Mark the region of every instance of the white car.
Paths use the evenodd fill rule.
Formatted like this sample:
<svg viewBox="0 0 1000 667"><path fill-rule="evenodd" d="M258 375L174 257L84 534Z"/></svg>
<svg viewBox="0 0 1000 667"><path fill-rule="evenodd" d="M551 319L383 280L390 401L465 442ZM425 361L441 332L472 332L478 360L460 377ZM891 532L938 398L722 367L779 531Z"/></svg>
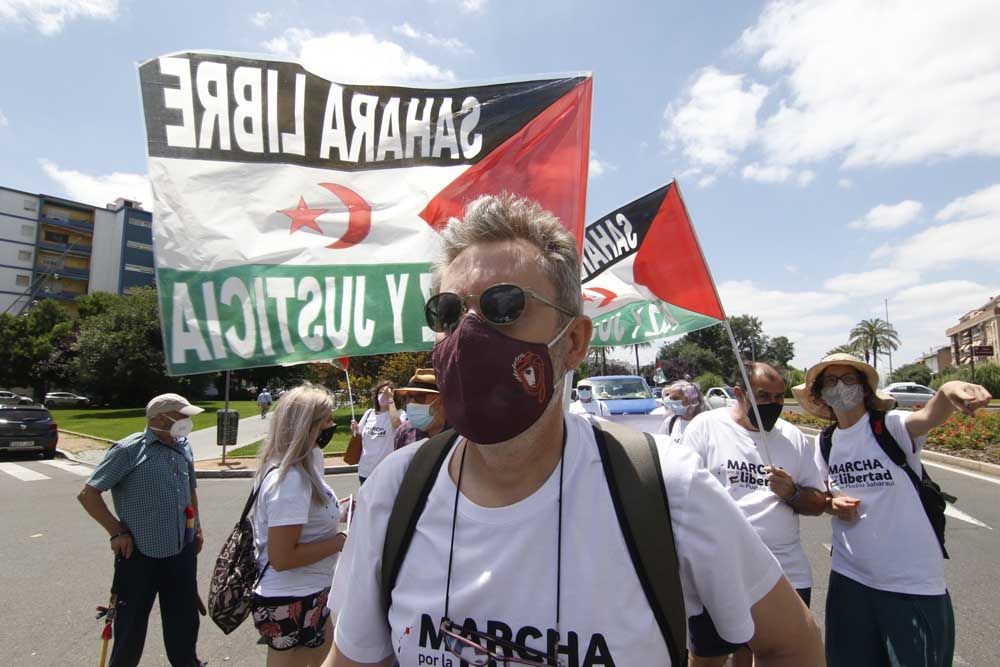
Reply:
<svg viewBox="0 0 1000 667"><path fill-rule="evenodd" d="M66 407L83 407L89 405L89 398L66 392L50 392L45 395L44 404L47 408Z"/></svg>
<svg viewBox="0 0 1000 667"><path fill-rule="evenodd" d="M737 403L736 397L733 388L728 386L721 387L711 387L705 394L705 399L711 409L726 407L734 405Z"/></svg>
<svg viewBox="0 0 1000 667"><path fill-rule="evenodd" d="M895 399L898 407L905 408L921 408L936 394L935 390L920 384L903 382L889 384L884 391Z"/></svg>
<svg viewBox="0 0 1000 667"><path fill-rule="evenodd" d="M8 391L0 391L0 405L34 405L34 400L30 397L21 395Z"/></svg>

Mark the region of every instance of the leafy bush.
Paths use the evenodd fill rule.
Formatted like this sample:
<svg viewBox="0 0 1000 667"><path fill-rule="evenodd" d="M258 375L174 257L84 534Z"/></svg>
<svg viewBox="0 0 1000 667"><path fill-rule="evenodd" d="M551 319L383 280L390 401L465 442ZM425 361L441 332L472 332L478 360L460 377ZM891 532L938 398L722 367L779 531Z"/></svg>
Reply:
<svg viewBox="0 0 1000 667"><path fill-rule="evenodd" d="M931 382L932 374L929 368L922 364L912 363L900 367L891 374L889 378L890 382L906 382L927 385Z"/></svg>
<svg viewBox="0 0 1000 667"><path fill-rule="evenodd" d="M693 379L694 383L704 392L713 387L719 386L723 386L726 384L721 376L716 373L706 372Z"/></svg>
<svg viewBox="0 0 1000 667"><path fill-rule="evenodd" d="M988 361L988 363L976 364L974 375L968 366L947 369L934 378L930 384L931 388L938 389L945 382L958 379L983 385L994 397L1000 397L1000 365Z"/></svg>
<svg viewBox="0 0 1000 667"><path fill-rule="evenodd" d="M787 383L785 397L789 398L793 397L792 391L792 387L805 382L806 373L798 368L790 368L784 373Z"/></svg>

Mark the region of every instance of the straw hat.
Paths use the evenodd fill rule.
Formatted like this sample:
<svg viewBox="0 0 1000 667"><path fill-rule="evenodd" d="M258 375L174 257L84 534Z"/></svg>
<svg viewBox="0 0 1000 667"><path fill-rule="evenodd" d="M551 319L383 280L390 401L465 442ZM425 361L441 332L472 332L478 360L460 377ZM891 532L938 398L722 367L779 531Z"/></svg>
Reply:
<svg viewBox="0 0 1000 667"><path fill-rule="evenodd" d="M405 387L398 388L395 392L396 394L439 393L435 373L433 368L418 368Z"/></svg>
<svg viewBox="0 0 1000 667"><path fill-rule="evenodd" d="M896 399L878 390L878 373L872 366L849 354L843 353L838 353L827 356L819 363L813 366L807 371L805 383L792 388L793 394L802 408L811 414L820 418L835 421L836 417L831 408L821 399L814 398L810 390L822 372L831 365L849 366L860 372L865 379L874 396L872 407L878 410L887 411L894 407Z"/></svg>

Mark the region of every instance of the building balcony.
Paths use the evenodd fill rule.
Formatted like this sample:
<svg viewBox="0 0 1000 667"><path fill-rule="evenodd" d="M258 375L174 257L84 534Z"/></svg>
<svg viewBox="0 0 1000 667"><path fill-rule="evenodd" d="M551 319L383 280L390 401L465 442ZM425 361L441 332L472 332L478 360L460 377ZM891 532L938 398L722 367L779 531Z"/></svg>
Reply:
<svg viewBox="0 0 1000 667"><path fill-rule="evenodd" d="M88 281L90 274L89 269L68 267L40 266L36 268L36 272L41 273L49 273L64 278L74 279Z"/></svg>
<svg viewBox="0 0 1000 667"><path fill-rule="evenodd" d="M81 232L92 235L94 231L94 227L92 223L79 221L71 221L52 218L48 217L43 214L39 218L40 222L47 225L73 231Z"/></svg>
<svg viewBox="0 0 1000 667"><path fill-rule="evenodd" d="M85 293L66 291L56 291L48 292L43 290L37 294L38 298L50 298L60 300L73 301L79 297L84 295Z"/></svg>
<svg viewBox="0 0 1000 667"><path fill-rule="evenodd" d="M65 253L72 255L87 257L91 255L92 249L92 245L87 245L59 243L49 241L39 240L37 244L39 249L60 254Z"/></svg>

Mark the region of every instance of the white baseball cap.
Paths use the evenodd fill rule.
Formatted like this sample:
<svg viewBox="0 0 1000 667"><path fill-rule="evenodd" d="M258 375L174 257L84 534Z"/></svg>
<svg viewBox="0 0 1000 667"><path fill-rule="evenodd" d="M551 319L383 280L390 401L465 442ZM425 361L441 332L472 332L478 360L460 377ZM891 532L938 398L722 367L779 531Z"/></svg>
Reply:
<svg viewBox="0 0 1000 667"><path fill-rule="evenodd" d="M160 414L171 412L179 412L186 416L193 416L204 412L204 409L193 405L185 398L177 394L172 393L168 393L157 396L150 400L146 407L146 418L150 419Z"/></svg>

